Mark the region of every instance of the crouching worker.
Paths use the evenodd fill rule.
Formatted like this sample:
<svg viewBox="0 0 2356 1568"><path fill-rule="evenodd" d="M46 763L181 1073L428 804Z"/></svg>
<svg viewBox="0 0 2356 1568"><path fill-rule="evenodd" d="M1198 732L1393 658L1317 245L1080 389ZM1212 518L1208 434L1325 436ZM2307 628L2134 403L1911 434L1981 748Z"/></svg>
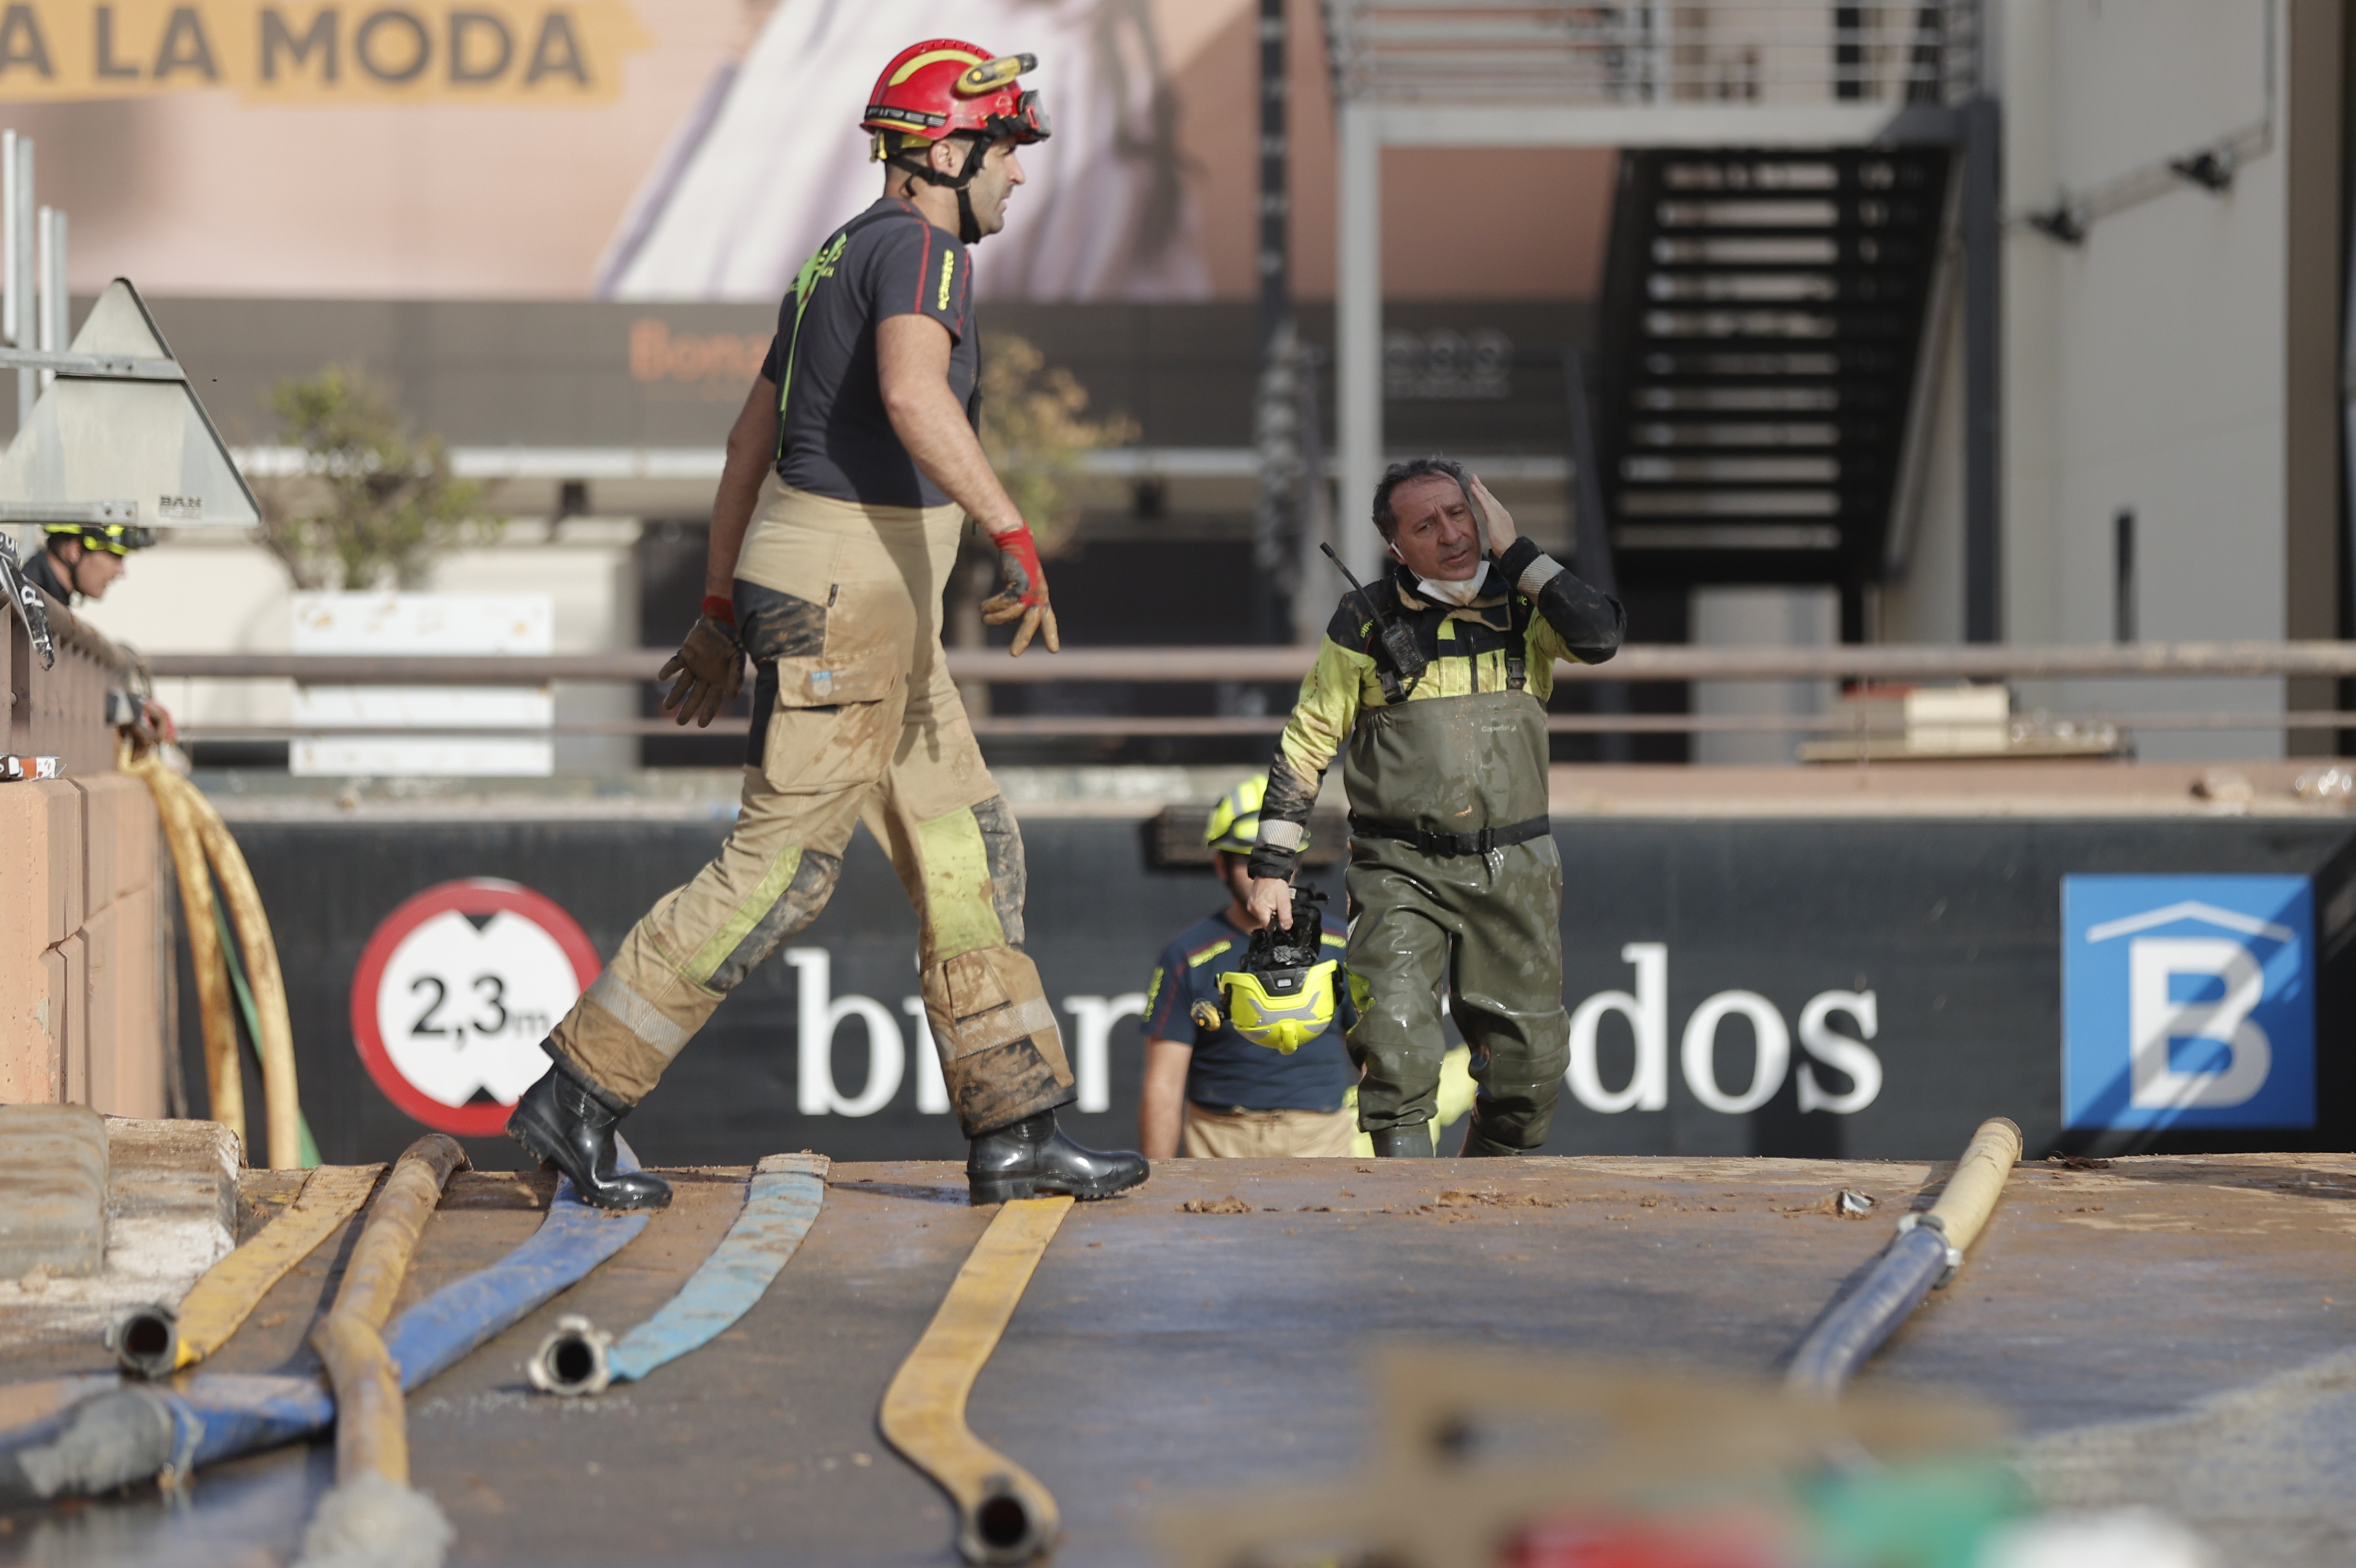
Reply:
<svg viewBox="0 0 2356 1568"><path fill-rule="evenodd" d="M1507 510L1453 461L1428 457L1389 467L1375 494L1372 515L1395 563L1385 577L1343 597L1277 747L1250 867L1252 918L1290 923L1292 872L1324 768L1342 752L1353 836L1345 879L1351 919L1345 966L1358 1016L1346 1037L1360 1068L1359 1122L1380 1156L1429 1156L1445 1045L1441 997L1468 1044L1478 1092L1461 1152L1470 1155L1516 1155L1545 1144L1568 1059L1569 1023L1561 1000L1561 868L1547 818L1547 735L1544 708L1558 658L1600 663L1616 652L1625 627L1622 607L1518 536Z"/></svg>
<svg viewBox="0 0 2356 1568"><path fill-rule="evenodd" d="M732 989L820 912L834 889L854 824L863 820L887 851L919 916L920 987L952 1106L969 1142L969 1194L976 1204L1047 1194L1101 1198L1146 1180L1143 1157L1085 1150L1059 1132L1055 1111L1074 1098L1074 1077L1035 966L1023 950L1024 855L1017 823L986 768L939 643L942 596L969 517L997 547L1004 590L981 607L991 624L1018 623L1010 652L1019 657L1035 632L1053 652L1058 637L1038 555L1023 519L995 477L969 422L979 367L968 246L998 231L1023 175L1016 149L1047 137L1046 113L1015 78L1033 61L939 38L914 45L885 66L863 120L887 168L881 199L833 233L798 273L768 356L731 434L711 532L704 613L663 675L680 677L665 704L704 724L738 691L747 653L758 668L741 814L715 860L646 915L544 1045L555 1067L520 1098L507 1128L529 1152L562 1168L587 1201L614 1209L662 1207L670 1191L653 1175L615 1171L614 1131ZM752 517L772 462L779 483L757 521Z"/></svg>

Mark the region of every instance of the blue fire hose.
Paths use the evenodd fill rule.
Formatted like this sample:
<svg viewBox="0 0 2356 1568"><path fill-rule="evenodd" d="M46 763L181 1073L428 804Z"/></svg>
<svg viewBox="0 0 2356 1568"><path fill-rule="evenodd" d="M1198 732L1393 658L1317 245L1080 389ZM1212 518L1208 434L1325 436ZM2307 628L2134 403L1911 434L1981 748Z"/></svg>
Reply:
<svg viewBox="0 0 2356 1568"><path fill-rule="evenodd" d="M720 1242L670 1301L616 1341L581 1316L564 1316L526 1367L532 1383L542 1391L568 1396L596 1394L614 1382L639 1380L668 1362L699 1348L736 1322L760 1300L815 1221L823 1201L830 1160L820 1155L795 1154L764 1157L752 1176L744 1207Z"/></svg>
<svg viewBox="0 0 2356 1568"><path fill-rule="evenodd" d="M1860 1367L1894 1333L1960 1258L1941 1230L1929 1223L1918 1223L1892 1240L1864 1283L1826 1316L1800 1347L1787 1372L1786 1387L1826 1399L1835 1398Z"/></svg>
<svg viewBox="0 0 2356 1568"><path fill-rule="evenodd" d="M0 1435L0 1506L97 1494L151 1478L173 1485L201 1466L309 1436L332 1425L336 1412L326 1384L318 1377L201 1372L178 1384L128 1383ZM643 1211L611 1216L579 1200L569 1179L561 1179L548 1214L531 1239L496 1265L455 1283L398 1317L385 1337L405 1391L413 1391L583 1277L641 1233L652 1216ZM617 1149L617 1166L637 1169L626 1150Z"/></svg>

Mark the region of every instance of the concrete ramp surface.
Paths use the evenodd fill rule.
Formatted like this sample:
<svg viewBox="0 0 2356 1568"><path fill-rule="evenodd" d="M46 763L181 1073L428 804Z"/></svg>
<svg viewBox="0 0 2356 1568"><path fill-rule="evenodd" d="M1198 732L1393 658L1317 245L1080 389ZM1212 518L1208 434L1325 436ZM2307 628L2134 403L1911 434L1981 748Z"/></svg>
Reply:
<svg viewBox="0 0 2356 1568"><path fill-rule="evenodd" d="M1153 1512L1178 1497L1341 1477L1360 1461L1369 1411L1364 1351L1377 1341L1513 1348L1766 1375L1944 1173L1929 1164L1703 1159L1543 1158L1520 1161L1168 1161L1138 1193L1074 1208L1048 1248L969 1403L974 1434L1036 1475L1061 1505L1064 1563L1149 1564ZM878 1401L995 1211L971 1209L952 1164L837 1165L820 1214L789 1264L744 1320L697 1352L591 1399L533 1392L522 1365L563 1313L622 1329L654 1312L716 1244L743 1202L745 1169L676 1171L677 1203L605 1266L410 1398L413 1476L456 1527L452 1563L937 1564L955 1561L950 1506L878 1435ZM2008 1412L2028 1480L2056 1502L2149 1503L2182 1516L2235 1564L2345 1563L2356 1546L2356 1508L2341 1482L2356 1460L2348 1316L2356 1307L2356 1180L2344 1158L2258 1155L2024 1165L1965 1267L1864 1370L1858 1387L1965 1393ZM119 1498L5 1516L0 1552L37 1563L287 1562L333 1466L325 1444L252 1456L199 1475L184 1507L143 1487ZM475 1172L455 1177L402 1292L402 1307L510 1251L540 1224L552 1179ZM303 1337L333 1293L352 1226L286 1277L209 1365L222 1371L298 1370L314 1365ZM97 1344L11 1347L11 1381L104 1368ZM249 1232L289 1173L248 1174ZM1862 1219L1844 1216L1843 1189L1875 1199Z"/></svg>

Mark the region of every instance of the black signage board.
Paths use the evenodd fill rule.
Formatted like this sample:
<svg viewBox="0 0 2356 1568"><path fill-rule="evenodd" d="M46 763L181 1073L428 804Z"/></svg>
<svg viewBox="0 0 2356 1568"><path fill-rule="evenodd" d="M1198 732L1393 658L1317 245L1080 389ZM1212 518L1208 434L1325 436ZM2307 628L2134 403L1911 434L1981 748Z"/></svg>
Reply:
<svg viewBox="0 0 2356 1568"><path fill-rule="evenodd" d="M411 418L455 447L516 446L571 449L707 448L715 458L769 348L778 312L776 302L391 300L154 298L150 306L228 439L239 445L273 439L272 390L290 378L315 376L327 365L357 366L390 383ZM1089 392L1088 416L1130 418L1147 447L1249 447L1259 333L1257 304L989 303L980 311L984 333L1023 337ZM1559 350L1591 344L1593 308L1584 302L1397 302L1386 308L1386 424L1396 448L1559 455L1565 439ZM1332 306L1311 302L1300 308L1302 334L1332 361ZM0 413L14 403L0 386Z"/></svg>
<svg viewBox="0 0 2356 1568"><path fill-rule="evenodd" d="M2008 1114L2023 1125L2031 1153L2343 1148L2356 1142L2356 1078L2336 1048L2356 1010L2356 829L2330 820L1577 820L1561 823L1567 1004L1574 1010L1574 1065L1547 1153L1952 1158L1982 1117ZM2308 877L2314 929L2291 993L2314 1011L2315 1124L2153 1131L2062 1127L2064 876ZM744 1163L806 1147L844 1160L962 1155L952 1117L925 1106L924 1026L913 1011L915 919L883 854L862 832L827 912L726 1000L625 1130L651 1164ZM370 1080L355 1049L350 991L365 944L398 905L430 887L461 878L505 878L553 899L608 954L646 908L703 865L727 829L724 822L458 820L235 824L276 931L288 983L307 1116L329 1162L391 1159L423 1130ZM1137 822L1043 818L1029 822L1029 940L1082 1079L1084 1104L1065 1112L1074 1134L1103 1145L1132 1144L1142 1047L1134 1014L1162 944L1224 900L1207 873L1150 871ZM200 1044L184 958L180 1033L194 1111L203 1112ZM480 1138L468 1145L484 1166L512 1166L513 1146ZM804 1063L804 1015L831 1030L830 1051ZM258 1133L261 1086L249 1076L248 1103ZM2304 1071L2283 1043L2274 1069Z"/></svg>

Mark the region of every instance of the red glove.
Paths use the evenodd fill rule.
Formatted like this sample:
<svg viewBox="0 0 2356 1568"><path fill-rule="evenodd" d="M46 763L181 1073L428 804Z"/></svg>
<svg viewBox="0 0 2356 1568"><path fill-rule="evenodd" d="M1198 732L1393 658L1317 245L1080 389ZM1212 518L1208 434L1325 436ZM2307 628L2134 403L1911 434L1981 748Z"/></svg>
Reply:
<svg viewBox="0 0 2356 1568"><path fill-rule="evenodd" d="M1061 651L1058 631L1035 542L1026 523L989 537L998 550L1002 590L981 604L982 620L993 626L1021 621L1009 651L1018 658L1029 645L1034 633L1041 633L1050 652Z"/></svg>

